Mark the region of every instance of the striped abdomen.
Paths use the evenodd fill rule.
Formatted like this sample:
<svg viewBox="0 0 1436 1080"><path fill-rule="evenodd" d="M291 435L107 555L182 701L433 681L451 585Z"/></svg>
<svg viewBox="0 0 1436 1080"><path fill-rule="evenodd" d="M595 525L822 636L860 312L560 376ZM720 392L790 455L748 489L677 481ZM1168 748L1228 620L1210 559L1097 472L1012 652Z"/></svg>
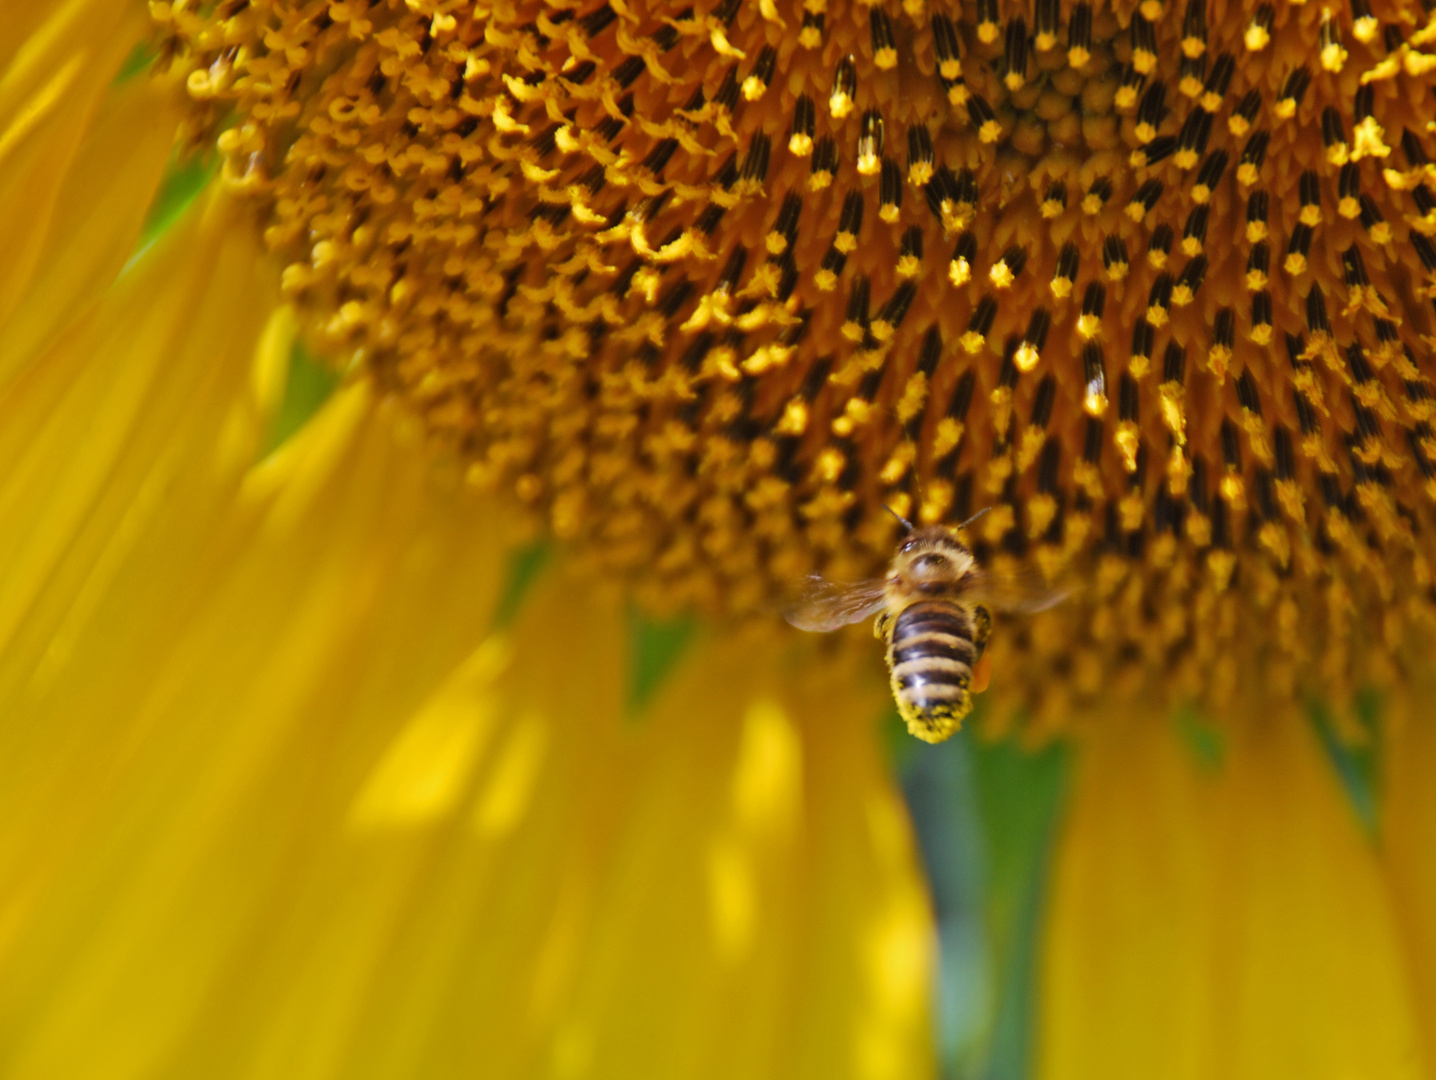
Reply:
<svg viewBox="0 0 1436 1080"><path fill-rule="evenodd" d="M973 666L986 639L989 622L985 611L944 600L923 600L904 608L891 623L887 656L893 693L904 721L913 735L929 742L940 742L953 734L972 707L970 688Z"/></svg>

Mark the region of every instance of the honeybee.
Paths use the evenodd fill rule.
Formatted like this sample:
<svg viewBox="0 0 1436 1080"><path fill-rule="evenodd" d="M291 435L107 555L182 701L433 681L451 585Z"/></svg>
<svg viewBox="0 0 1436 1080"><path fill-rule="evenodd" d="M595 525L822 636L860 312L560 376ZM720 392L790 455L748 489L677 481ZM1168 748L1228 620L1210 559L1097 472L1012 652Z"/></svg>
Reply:
<svg viewBox="0 0 1436 1080"><path fill-rule="evenodd" d="M911 735L930 743L942 742L956 732L972 707L972 695L987 688L991 660L983 656L992 626L992 610L1035 613L1059 603L1068 593L1048 588L1039 580L992 573L981 566L959 534L986 511L982 511L956 527L941 525L917 527L895 514L907 530L884 576L852 584L839 584L813 574L800 598L785 611L786 620L801 630L827 632L878 614L874 635L887 640L886 658L894 699Z"/></svg>

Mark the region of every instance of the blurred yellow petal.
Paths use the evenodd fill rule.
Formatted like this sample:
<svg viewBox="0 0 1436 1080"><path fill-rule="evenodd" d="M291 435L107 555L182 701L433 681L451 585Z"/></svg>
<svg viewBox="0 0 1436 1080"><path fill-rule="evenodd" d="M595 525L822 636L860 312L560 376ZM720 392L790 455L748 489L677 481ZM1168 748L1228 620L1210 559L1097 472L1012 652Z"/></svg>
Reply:
<svg viewBox="0 0 1436 1080"><path fill-rule="evenodd" d="M1384 732L1382 837L1388 875L1405 945L1428 1070L1436 1074L1436 782L1436 728L1429 715L1417 708L1401 723L1394 723ZM1436 700L1436 689L1427 673L1414 700L1425 702Z"/></svg>
<svg viewBox="0 0 1436 1080"><path fill-rule="evenodd" d="M1423 1071L1403 933L1385 885L1376 848L1361 826L1313 732L1295 717L1272 716L1234 726L1221 766L1202 763L1170 725L1112 720L1080 744L1069 813L1051 879L1042 978L1040 1076L1053 1079L1143 1077L1419 1077Z"/></svg>
<svg viewBox="0 0 1436 1080"><path fill-rule="evenodd" d="M47 224L37 206L13 206L13 224L29 230L44 224L48 229L25 282L15 282L8 319L0 315L0 383L14 374L40 347L112 282L132 253L174 142L177 115L172 96L148 78L135 78L108 89L100 100L66 170L53 191L54 213ZM7 246L21 244L13 234L2 236Z"/></svg>
<svg viewBox="0 0 1436 1080"><path fill-rule="evenodd" d="M88 1075L215 1075L219 1052L236 1074L302 1076L490 1075L915 1077L927 1072L931 927L904 817L873 740L881 689L832 680L795 685L769 639L712 641L677 672L638 720L624 714L624 629L617 604L555 570L510 631L488 627L499 583L499 530L465 493L439 482L420 447L397 444L362 383L342 393L276 462L265 462L243 505L208 574L177 581L152 568L154 618L96 627L71 656L68 679L7 725L27 733L8 769L59 773L30 811L53 817L48 859L10 862L6 893L30 899L9 917L0 1039L13 1076ZM85 745L55 756L48 731ZM34 834L11 815L9 832Z"/></svg>
<svg viewBox="0 0 1436 1080"><path fill-rule="evenodd" d="M333 787L360 780L381 724L404 712L482 626L498 572L482 521L456 491L435 492L425 458L376 425L362 385L341 398L288 456L296 475L319 459L326 475L300 512L271 517L279 497L247 503L218 531L211 505L188 528L210 542L177 568L165 565L183 543L166 534L185 529L177 513L123 554L71 644L60 675L27 687L6 710L4 896L17 898L6 916L4 1006L0 1032L12 1075L136 1075L153 1069L203 1026L206 1048L232 1014L227 1004L206 1013L203 996L256 956L254 938L271 941L266 925L288 898L300 899L287 878L312 860L312 814L344 809ZM383 945L382 937L354 943L353 957ZM332 467L334 441L344 442L341 466ZM191 450L202 455L206 440L193 438Z"/></svg>
<svg viewBox="0 0 1436 1080"><path fill-rule="evenodd" d="M82 144L120 64L144 33L144 6L121 0L69 0L61 4L9 5L34 10L0 15L0 29L7 42L19 42L0 72L0 251L0 326L22 302L32 277L44 259L58 213L71 208L65 198L74 194L70 178ZM166 124L173 134L175 107L160 105L155 91L148 90L152 105L148 117L136 118L110 137ZM109 165L92 159L79 183L94 189L128 179ZM113 162L126 156L112 141Z"/></svg>
<svg viewBox="0 0 1436 1080"><path fill-rule="evenodd" d="M142 31L146 4L133 0L65 0L59 3L9 4L0 9L0 68L6 71L3 82L7 88L0 99L5 111L0 112L0 119L7 117L13 102L24 98L23 90L43 80L45 65L68 54L68 35L74 35L85 49L113 35L123 26L130 31L122 41L108 43L120 50L122 56L132 47Z"/></svg>
<svg viewBox="0 0 1436 1080"><path fill-rule="evenodd" d="M21 691L23 681L56 679L76 633L129 552L146 534L176 540L175 522L189 522L188 534L213 525L258 444L263 411L248 391L256 342L274 309L274 294L253 239L230 226L227 207L216 204L208 215L194 215L114 286L101 303L83 312L11 382L0 386L0 694L0 702ZM152 568L182 570L173 551Z"/></svg>

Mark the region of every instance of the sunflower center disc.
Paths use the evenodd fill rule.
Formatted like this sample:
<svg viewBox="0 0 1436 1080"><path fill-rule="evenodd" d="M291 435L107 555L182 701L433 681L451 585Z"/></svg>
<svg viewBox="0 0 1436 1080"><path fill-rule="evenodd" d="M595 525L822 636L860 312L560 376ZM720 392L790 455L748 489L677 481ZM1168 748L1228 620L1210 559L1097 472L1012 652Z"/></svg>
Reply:
<svg viewBox="0 0 1436 1080"><path fill-rule="evenodd" d="M1220 703L1238 687L1341 695L1359 681L1391 682L1412 620L1430 617L1433 472L1430 311L1436 208L1427 156L1432 30L1405 5L1187 3L886 4L722 0L715 8L650 3L255 2L221 3L210 15L153 5L188 80L196 135L219 133L227 181L249 197L315 339L335 353L354 351L467 462L475 483L507 486L603 569L628 577L650 604L743 612L771 602L816 568L835 576L873 573L891 553L897 524L882 506L927 522L953 521L990 504L976 535L979 556L1085 584L1075 601L993 637L997 685L1052 715L1112 685Z"/></svg>

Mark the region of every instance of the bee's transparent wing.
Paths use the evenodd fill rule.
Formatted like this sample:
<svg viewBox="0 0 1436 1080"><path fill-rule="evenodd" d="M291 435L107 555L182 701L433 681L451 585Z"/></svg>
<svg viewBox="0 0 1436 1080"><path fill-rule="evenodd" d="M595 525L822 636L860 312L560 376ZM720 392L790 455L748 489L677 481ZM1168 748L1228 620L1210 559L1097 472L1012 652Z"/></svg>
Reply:
<svg viewBox="0 0 1436 1080"><path fill-rule="evenodd" d="M783 613L786 621L804 631L828 632L872 616L885 605L884 579L871 579L856 583L837 583L815 574L809 577L805 588L795 601L785 607Z"/></svg>
<svg viewBox="0 0 1436 1080"><path fill-rule="evenodd" d="M1047 610L1071 595L1073 589L1053 586L1036 570L1001 572L984 570L969 581L964 598L1003 611L1028 614Z"/></svg>

